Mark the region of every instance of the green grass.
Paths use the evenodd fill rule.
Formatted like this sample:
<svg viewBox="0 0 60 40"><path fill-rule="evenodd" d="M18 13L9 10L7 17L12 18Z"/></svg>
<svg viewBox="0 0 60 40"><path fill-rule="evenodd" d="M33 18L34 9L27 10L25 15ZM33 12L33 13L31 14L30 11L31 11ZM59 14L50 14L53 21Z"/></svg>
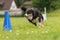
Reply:
<svg viewBox="0 0 60 40"><path fill-rule="evenodd" d="M47 19L44 23L45 27L44 28L40 27L42 28L37 28L37 27L30 23L29 23L27 19L23 17L11 17L12 28L12 32L6 31L3 32L2 30L3 28L3 24L4 18L2 17L0 17L0 40L60 40L60 10L56 10L56 11L48 13L47 15Z"/></svg>

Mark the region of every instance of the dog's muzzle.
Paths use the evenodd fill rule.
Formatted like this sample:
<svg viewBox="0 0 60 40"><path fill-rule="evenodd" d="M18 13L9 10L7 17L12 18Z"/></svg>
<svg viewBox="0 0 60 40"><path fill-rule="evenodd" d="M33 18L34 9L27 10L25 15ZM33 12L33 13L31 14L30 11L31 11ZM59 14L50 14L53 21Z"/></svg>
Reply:
<svg viewBox="0 0 60 40"><path fill-rule="evenodd" d="M25 14L25 17L28 18L28 16L29 15Z"/></svg>
<svg viewBox="0 0 60 40"><path fill-rule="evenodd" d="M25 16L28 16L26 13Z"/></svg>
<svg viewBox="0 0 60 40"><path fill-rule="evenodd" d="M26 18L31 20L32 18L32 16L30 16L27 14L25 14L25 16Z"/></svg>

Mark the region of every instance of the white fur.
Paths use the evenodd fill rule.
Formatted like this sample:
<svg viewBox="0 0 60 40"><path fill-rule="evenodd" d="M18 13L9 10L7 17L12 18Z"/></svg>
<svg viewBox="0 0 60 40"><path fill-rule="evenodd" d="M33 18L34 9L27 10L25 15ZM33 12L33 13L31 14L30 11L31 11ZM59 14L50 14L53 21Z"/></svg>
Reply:
<svg viewBox="0 0 60 40"><path fill-rule="evenodd" d="M25 16L28 16L26 13Z"/></svg>

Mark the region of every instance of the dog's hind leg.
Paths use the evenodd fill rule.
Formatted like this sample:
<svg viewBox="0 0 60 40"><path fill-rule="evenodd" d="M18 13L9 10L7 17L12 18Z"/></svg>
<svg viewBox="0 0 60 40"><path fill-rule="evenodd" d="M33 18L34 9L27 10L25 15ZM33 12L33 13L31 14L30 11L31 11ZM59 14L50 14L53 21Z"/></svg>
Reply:
<svg viewBox="0 0 60 40"><path fill-rule="evenodd" d="M41 22L40 22L42 27L44 27L44 22L41 18Z"/></svg>

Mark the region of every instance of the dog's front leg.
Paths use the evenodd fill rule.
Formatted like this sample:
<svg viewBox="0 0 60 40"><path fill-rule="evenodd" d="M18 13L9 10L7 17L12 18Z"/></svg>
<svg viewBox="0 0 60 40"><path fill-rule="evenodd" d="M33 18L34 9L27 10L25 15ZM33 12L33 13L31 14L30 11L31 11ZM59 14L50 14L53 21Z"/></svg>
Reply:
<svg viewBox="0 0 60 40"><path fill-rule="evenodd" d="M39 26L44 27L44 24L42 18L40 22L38 20L37 25L39 28L41 27Z"/></svg>
<svg viewBox="0 0 60 40"><path fill-rule="evenodd" d="M34 23L30 20L29 19L27 20L36 26L36 23Z"/></svg>

